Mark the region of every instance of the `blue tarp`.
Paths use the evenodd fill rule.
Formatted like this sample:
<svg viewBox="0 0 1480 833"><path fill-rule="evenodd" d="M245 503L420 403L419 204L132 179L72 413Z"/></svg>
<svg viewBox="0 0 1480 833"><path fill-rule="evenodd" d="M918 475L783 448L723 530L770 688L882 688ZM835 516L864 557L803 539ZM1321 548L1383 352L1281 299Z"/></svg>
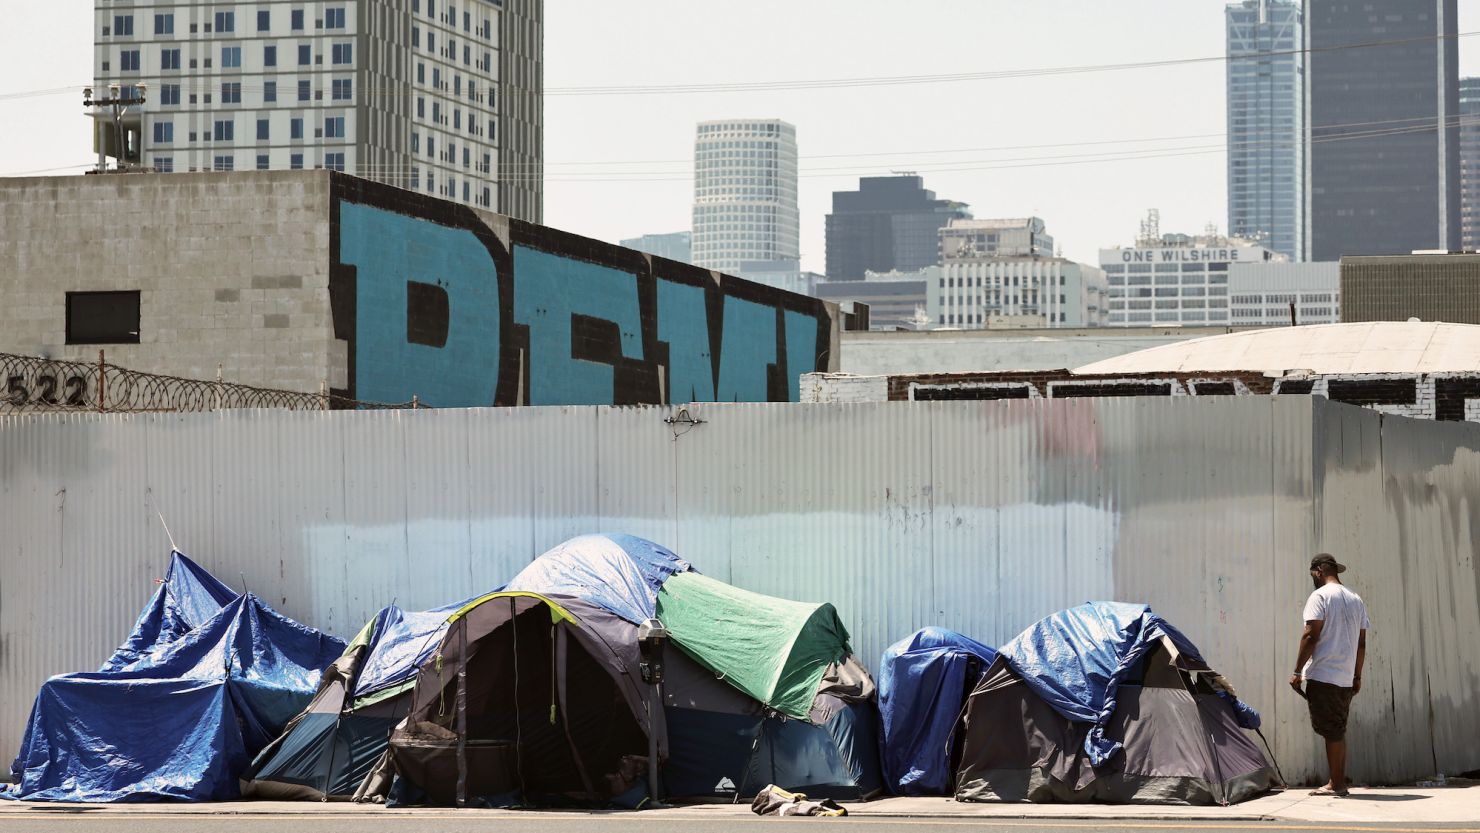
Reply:
<svg viewBox="0 0 1480 833"><path fill-rule="evenodd" d="M655 616L657 591L671 575L693 569L691 564L671 551L651 541L625 534L589 534L571 539L547 551L525 568L508 583L506 590L575 597L602 608L635 625Z"/></svg>
<svg viewBox="0 0 1480 833"><path fill-rule="evenodd" d="M383 609L378 613L372 629L372 636L354 684L353 696L362 697L412 681L422 665L438 647L448 627L448 618L472 599L425 611L406 612L393 605Z"/></svg>
<svg viewBox="0 0 1480 833"><path fill-rule="evenodd" d="M47 681L38 694L12 775L18 782L3 797L31 800L103 802L161 800L222 800L238 797L238 779L255 755L311 700L323 670L343 652L345 643L281 616L251 594L239 596L177 551L163 581L128 639L98 672L61 675Z"/></svg>
<svg viewBox="0 0 1480 833"><path fill-rule="evenodd" d="M943 795L951 788L951 746L962 705L976 679L966 679L973 658L978 661L978 673L986 671L997 655L992 649L954 631L937 627L927 627L887 648L882 656L878 681L879 708L882 720L882 761L887 788L897 795Z"/></svg>
<svg viewBox="0 0 1480 833"><path fill-rule="evenodd" d="M1104 730L1117 706L1117 688L1162 637L1170 638L1180 653L1201 664L1201 654L1189 639L1146 605L1115 602L1091 602L1053 614L1036 623L999 649L1013 669L1035 693L1067 719L1093 724L1084 745L1093 766L1101 766L1121 750L1120 743L1104 736ZM1258 725L1258 714L1245 704L1234 702L1240 725L1250 728Z"/></svg>

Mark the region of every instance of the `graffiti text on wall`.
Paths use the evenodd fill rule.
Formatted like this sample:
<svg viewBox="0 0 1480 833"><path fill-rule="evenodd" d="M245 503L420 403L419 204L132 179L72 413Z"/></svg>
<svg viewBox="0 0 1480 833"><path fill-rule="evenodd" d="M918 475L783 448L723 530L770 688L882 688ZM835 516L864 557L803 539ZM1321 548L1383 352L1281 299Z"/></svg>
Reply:
<svg viewBox="0 0 1480 833"><path fill-rule="evenodd" d="M336 178L330 293L336 337L348 343L348 396L379 401L418 399L433 406L686 403L693 401L797 401L801 373L828 369L832 322L823 302L687 266L513 219L497 232L469 208L375 184Z"/></svg>

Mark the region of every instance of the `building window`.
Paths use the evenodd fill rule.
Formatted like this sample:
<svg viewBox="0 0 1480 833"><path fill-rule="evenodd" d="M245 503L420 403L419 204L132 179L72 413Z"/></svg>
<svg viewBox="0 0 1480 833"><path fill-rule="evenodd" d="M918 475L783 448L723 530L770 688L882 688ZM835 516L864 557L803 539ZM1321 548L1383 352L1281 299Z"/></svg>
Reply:
<svg viewBox="0 0 1480 833"><path fill-rule="evenodd" d="M234 12L216 12L214 16L215 24L215 31L218 33L234 31Z"/></svg>
<svg viewBox="0 0 1480 833"><path fill-rule="evenodd" d="M300 80L298 83L298 101L308 101L311 97L311 82L307 80Z"/></svg>
<svg viewBox="0 0 1480 833"><path fill-rule="evenodd" d="M277 66L277 49L276 45L265 45L263 55L263 63L265 67L273 67Z"/></svg>
<svg viewBox="0 0 1480 833"><path fill-rule="evenodd" d="M179 70L181 67L181 50L177 48L161 50L161 70Z"/></svg>
<svg viewBox="0 0 1480 833"><path fill-rule="evenodd" d="M297 49L298 59L298 63L300 66L312 64L312 47L308 44L300 44Z"/></svg>
<svg viewBox="0 0 1480 833"><path fill-rule="evenodd" d="M295 153L290 155L290 169L295 170L301 170L303 167L303 155L300 153Z"/></svg>
<svg viewBox="0 0 1480 833"><path fill-rule="evenodd" d="M120 54L120 71L125 72L136 72L140 71L140 50L123 50Z"/></svg>
<svg viewBox="0 0 1480 833"><path fill-rule="evenodd" d="M329 8L325 10L325 28L330 29L344 29L346 25L345 8Z"/></svg>
<svg viewBox="0 0 1480 833"><path fill-rule="evenodd" d="M173 139L173 123L169 121L156 121L153 126L153 139L155 143L160 144L172 143Z"/></svg>
<svg viewBox="0 0 1480 833"><path fill-rule="evenodd" d="M425 66L423 62L418 62L417 67L417 83L421 84L425 84Z"/></svg>
<svg viewBox="0 0 1480 833"><path fill-rule="evenodd" d="M425 98L419 96L417 99L416 116L419 118L425 118Z"/></svg>
<svg viewBox="0 0 1480 833"><path fill-rule="evenodd" d="M260 141L267 141L270 137L270 123L268 119L258 119L256 123L256 138Z"/></svg>
<svg viewBox="0 0 1480 833"><path fill-rule="evenodd" d="M213 162L213 170L218 171L234 171L234 157L230 155L219 155L214 157Z"/></svg>
<svg viewBox="0 0 1480 833"><path fill-rule="evenodd" d="M491 207L491 189L485 186L482 190L482 195L481 204L485 207Z"/></svg>
<svg viewBox="0 0 1480 833"><path fill-rule="evenodd" d="M352 79L336 79L332 81L332 99L349 101L352 97Z"/></svg>
<svg viewBox="0 0 1480 833"><path fill-rule="evenodd" d="M226 104L240 104L241 100L241 82L223 82L221 86L221 103Z"/></svg>
<svg viewBox="0 0 1480 833"><path fill-rule="evenodd" d="M140 291L66 292L66 344L138 344L140 325Z"/></svg>
<svg viewBox="0 0 1480 833"><path fill-rule="evenodd" d="M216 120L213 126L213 135L214 141L234 141L234 121L228 120Z"/></svg>
<svg viewBox="0 0 1480 833"><path fill-rule="evenodd" d="M259 154L256 158L256 164L257 170L268 170L269 166L269 156L266 154Z"/></svg>
<svg viewBox="0 0 1480 833"><path fill-rule="evenodd" d="M411 134L411 153L419 153L420 149L420 134L414 131Z"/></svg>
<svg viewBox="0 0 1480 833"><path fill-rule="evenodd" d="M166 84L161 86L160 95L160 105L180 105L180 85L176 84Z"/></svg>
<svg viewBox="0 0 1480 833"><path fill-rule="evenodd" d="M221 51L221 68L240 68L241 64L241 47L223 47Z"/></svg>
<svg viewBox="0 0 1480 833"><path fill-rule="evenodd" d="M171 13L157 14L154 17L154 31L156 35L160 35L173 34L173 19L174 15Z"/></svg>
<svg viewBox="0 0 1480 833"><path fill-rule="evenodd" d="M324 157L324 167L333 170L341 172L345 170L345 154L341 152L333 152L331 153L326 153Z"/></svg>
<svg viewBox="0 0 1480 833"><path fill-rule="evenodd" d="M154 167L157 172L164 173L170 173L174 170L172 157L155 157L154 163Z"/></svg>
<svg viewBox="0 0 1480 833"><path fill-rule="evenodd" d="M342 44L334 44L332 47L332 64L348 64L352 63L352 44L346 43Z"/></svg>
<svg viewBox="0 0 1480 833"><path fill-rule="evenodd" d="M324 126L324 138L344 138L345 120L343 116L325 118Z"/></svg>
<svg viewBox="0 0 1480 833"><path fill-rule="evenodd" d="M419 167L413 166L411 170L410 188L413 190L419 190L420 186L420 171Z"/></svg>
<svg viewBox="0 0 1480 833"><path fill-rule="evenodd" d="M271 26L271 16L269 10L259 10L257 13L257 32L266 32L270 30Z"/></svg>
<svg viewBox="0 0 1480 833"><path fill-rule="evenodd" d="M277 101L277 83L274 81L265 81L263 89L263 99L264 103L272 103Z"/></svg>
<svg viewBox="0 0 1480 833"><path fill-rule="evenodd" d="M300 9L291 10L291 27L293 31L302 31L304 28L304 11Z"/></svg>
<svg viewBox="0 0 1480 833"><path fill-rule="evenodd" d="M420 31L419 27L413 26L412 29L412 44L414 48L420 48Z"/></svg>
<svg viewBox="0 0 1480 833"><path fill-rule="evenodd" d="M118 37L132 37L134 32L132 15L115 15L112 31L113 36Z"/></svg>
<svg viewBox="0 0 1480 833"><path fill-rule="evenodd" d="M303 118L292 118L290 121L290 139L303 139Z"/></svg>

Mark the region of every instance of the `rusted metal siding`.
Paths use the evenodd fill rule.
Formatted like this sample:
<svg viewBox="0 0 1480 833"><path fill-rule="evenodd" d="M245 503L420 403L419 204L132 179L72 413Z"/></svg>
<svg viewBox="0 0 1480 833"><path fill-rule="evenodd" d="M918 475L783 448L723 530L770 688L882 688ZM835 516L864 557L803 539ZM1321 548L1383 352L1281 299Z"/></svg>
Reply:
<svg viewBox="0 0 1480 833"><path fill-rule="evenodd" d="M1288 777L1316 776L1321 759L1301 701L1288 690L1310 553L1327 548L1352 565L1348 582L1368 600L1374 625L1365 690L1353 713L1353 770L1359 779L1387 781L1476 768L1480 713L1480 586L1473 555L1480 518L1480 426L1408 421L1310 397L1152 398L802 405L691 405L684 420L677 409L585 407L366 412L26 416L0 421L0 753L15 751L34 690L49 674L93 668L122 640L162 568L169 545L157 513L167 520L179 546L231 584L248 588L293 617L347 637L385 603L422 609L498 586L536 554L577 533L627 531L670 545L708 574L758 591L835 603L870 666L885 646L923 625L941 624L998 645L1047 612L1094 598L1147 602L1185 630L1266 717L1267 733Z"/></svg>

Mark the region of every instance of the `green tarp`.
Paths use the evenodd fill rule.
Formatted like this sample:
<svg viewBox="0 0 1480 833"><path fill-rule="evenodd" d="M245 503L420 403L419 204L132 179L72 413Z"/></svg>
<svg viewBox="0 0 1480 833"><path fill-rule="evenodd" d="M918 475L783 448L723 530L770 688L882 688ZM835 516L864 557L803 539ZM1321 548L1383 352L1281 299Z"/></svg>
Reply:
<svg viewBox="0 0 1480 833"><path fill-rule="evenodd" d="M693 659L740 690L782 714L806 721L827 666L844 660L851 652L848 634L832 604L797 602L749 592L690 571L669 576L658 593L657 613L677 644Z"/></svg>

